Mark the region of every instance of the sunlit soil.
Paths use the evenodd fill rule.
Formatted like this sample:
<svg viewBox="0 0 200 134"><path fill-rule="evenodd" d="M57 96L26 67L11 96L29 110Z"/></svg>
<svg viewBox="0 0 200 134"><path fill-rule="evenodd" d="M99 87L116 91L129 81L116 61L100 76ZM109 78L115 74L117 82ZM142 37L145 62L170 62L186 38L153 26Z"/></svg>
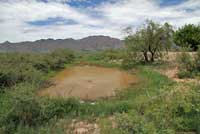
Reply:
<svg viewBox="0 0 200 134"><path fill-rule="evenodd" d="M136 83L137 80L135 76L128 73L124 71L122 71L116 68L109 68L93 66L76 66L69 69L66 69L57 74L52 80L54 83L54 85L48 88L39 90L38 94L41 96L58 97L62 97L66 98L71 97L77 97L83 100L95 100L101 98L109 97L115 95L115 91L125 88L131 85L132 84Z"/></svg>

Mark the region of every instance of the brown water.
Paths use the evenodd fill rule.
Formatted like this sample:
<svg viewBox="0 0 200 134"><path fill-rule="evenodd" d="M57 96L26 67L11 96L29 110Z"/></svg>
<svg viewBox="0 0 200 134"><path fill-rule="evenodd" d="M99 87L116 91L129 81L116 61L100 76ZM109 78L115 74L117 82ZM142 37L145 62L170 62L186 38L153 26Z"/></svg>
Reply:
<svg viewBox="0 0 200 134"><path fill-rule="evenodd" d="M69 69L66 69L57 74L52 80L54 81L55 85L45 89L41 89L39 92L40 97L41 96L58 97L66 97L64 98L73 97L77 97L84 100L95 100L101 98L109 97L114 95L116 90L122 89L127 87L131 84L135 83L136 79L134 75L128 74L127 72L114 68L109 68L93 66L76 66Z"/></svg>

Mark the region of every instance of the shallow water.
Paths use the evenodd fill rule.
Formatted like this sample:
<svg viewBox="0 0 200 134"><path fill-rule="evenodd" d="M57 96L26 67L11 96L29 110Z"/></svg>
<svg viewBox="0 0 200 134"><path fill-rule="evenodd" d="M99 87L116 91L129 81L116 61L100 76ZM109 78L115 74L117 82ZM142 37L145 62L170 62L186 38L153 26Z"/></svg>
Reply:
<svg viewBox="0 0 200 134"><path fill-rule="evenodd" d="M109 68L93 66L76 66L69 69L66 69L57 74L52 80L55 84L55 85L45 89L41 89L39 92L40 97L41 96L58 97L66 97L64 98L73 97L77 97L84 100L95 100L101 98L109 97L115 95L115 91L121 89L125 88L132 84L136 82L136 80L135 76L127 73L127 72L114 68Z"/></svg>

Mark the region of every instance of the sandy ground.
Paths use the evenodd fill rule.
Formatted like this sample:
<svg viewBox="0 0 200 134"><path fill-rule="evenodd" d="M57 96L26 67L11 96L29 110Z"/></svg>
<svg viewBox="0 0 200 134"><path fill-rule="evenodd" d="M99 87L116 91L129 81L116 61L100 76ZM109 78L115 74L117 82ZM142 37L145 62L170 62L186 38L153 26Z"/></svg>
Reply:
<svg viewBox="0 0 200 134"><path fill-rule="evenodd" d="M78 66L67 69L57 74L52 80L54 84L54 85L50 87L45 89L41 89L38 93L40 96L59 97L66 97L64 98L73 97L77 97L84 100L95 100L101 98L109 97L114 95L116 90L122 89L127 87L131 84L137 83L136 82L136 77L124 71L120 71L119 69L113 68L109 68L93 66L88 66L84 65L86 66Z"/></svg>
<svg viewBox="0 0 200 134"><path fill-rule="evenodd" d="M170 64L169 67L168 67L164 69L158 69L158 70L161 74L165 75L169 78L172 79L177 82L192 83L190 82L196 83L200 83L200 81L197 79L186 78L182 79L178 78L178 75L177 75L179 71L179 66L177 62L177 56L181 54L181 52L170 52L164 57L164 61L170 62L168 63ZM188 52L191 56L195 54L194 52Z"/></svg>
<svg viewBox="0 0 200 134"><path fill-rule="evenodd" d="M177 76L178 70L179 72L178 66L173 66L175 67L171 67L166 69L162 69L158 70L160 73L177 82L192 83L200 84L198 83L200 83L199 79L193 78L184 78L182 79L178 78L178 74Z"/></svg>

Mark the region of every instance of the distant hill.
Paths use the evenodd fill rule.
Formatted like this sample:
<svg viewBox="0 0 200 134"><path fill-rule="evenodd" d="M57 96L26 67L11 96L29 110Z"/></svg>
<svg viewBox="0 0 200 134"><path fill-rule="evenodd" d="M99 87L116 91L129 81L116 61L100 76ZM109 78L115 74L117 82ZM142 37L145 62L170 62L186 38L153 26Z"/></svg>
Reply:
<svg viewBox="0 0 200 134"><path fill-rule="evenodd" d="M0 43L0 52L49 52L58 49L64 49L66 48L74 50L85 51L95 51L107 49L115 49L123 47L123 44L121 40L107 36L90 36L85 38L77 40L73 39L55 39L57 40L51 39L43 39L32 42L28 41L26 42L12 43L8 42Z"/></svg>

